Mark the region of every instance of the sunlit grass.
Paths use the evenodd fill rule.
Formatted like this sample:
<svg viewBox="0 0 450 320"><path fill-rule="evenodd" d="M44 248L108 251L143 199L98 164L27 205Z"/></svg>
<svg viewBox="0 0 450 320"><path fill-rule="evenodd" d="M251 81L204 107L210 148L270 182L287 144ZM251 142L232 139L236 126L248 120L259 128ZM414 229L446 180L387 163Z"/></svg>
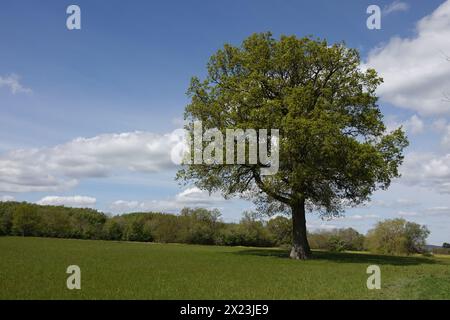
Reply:
<svg viewBox="0 0 450 320"><path fill-rule="evenodd" d="M410 257L397 257L381 256L364 253L339 253L315 252L314 259L307 261L295 261L288 259L286 250L257 248L206 246L172 244L164 244L12 237L0 237L0 298L5 299L399 299L450 299L450 258L443 256L428 258L418 256ZM382 290L368 290L366 286L366 268L372 264L380 265L382 275ZM81 290L67 290L66 285L66 268L70 265L78 265L81 269Z"/></svg>

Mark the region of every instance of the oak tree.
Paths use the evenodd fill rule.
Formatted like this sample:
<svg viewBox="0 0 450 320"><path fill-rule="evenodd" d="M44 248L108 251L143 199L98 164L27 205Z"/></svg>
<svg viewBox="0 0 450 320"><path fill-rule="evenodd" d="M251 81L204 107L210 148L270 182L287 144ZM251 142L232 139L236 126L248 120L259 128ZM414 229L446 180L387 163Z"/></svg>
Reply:
<svg viewBox="0 0 450 320"><path fill-rule="evenodd" d="M199 188L213 192L221 191L226 197L237 196L253 199L260 209L270 214L283 212L292 215L293 244L290 256L296 259L306 259L312 254L307 239L305 212L311 211L326 217L340 216L346 206L357 205L369 200L371 194L378 189L386 189L394 178L399 176L398 168L403 160L403 149L409 144L401 128L388 132L378 105L375 90L382 80L373 69L363 70L357 50L346 47L343 43L329 45L325 40L317 40L310 37L282 36L278 41L270 33L252 34L239 47L227 44L210 57L205 79L192 78L188 93L190 101L185 110L186 127L192 134L194 121L202 121L203 129L216 128L223 132L227 129L279 129L279 169L275 175L261 175L261 169L269 165L260 161L256 164L188 164L178 172L177 177L187 183L193 183Z"/></svg>

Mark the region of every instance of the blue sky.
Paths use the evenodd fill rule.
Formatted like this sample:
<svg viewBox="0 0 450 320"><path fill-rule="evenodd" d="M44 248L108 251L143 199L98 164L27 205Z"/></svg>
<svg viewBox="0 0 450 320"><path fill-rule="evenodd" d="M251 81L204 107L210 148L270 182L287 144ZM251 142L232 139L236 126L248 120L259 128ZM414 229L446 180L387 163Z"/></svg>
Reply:
<svg viewBox="0 0 450 320"><path fill-rule="evenodd" d="M325 222L312 215L307 218L311 228L353 227L364 232L380 219L402 217L428 225L432 232L430 242L439 244L450 239L450 102L445 102L446 87L450 91L450 63L445 60L450 54L450 44L439 39L450 39L450 5L444 1L236 1L223 2L213 1L44 1L2 0L0 9L0 198L70 205L89 205L106 212L114 212L154 209L175 212L183 205L198 204L222 209L224 221L238 220L243 210L252 208L251 204L240 200L224 201L217 194L210 197L196 189L179 186L174 180L176 168L164 162L167 150L174 138L172 131L179 127L187 100L185 93L191 76L203 76L208 57L225 43L238 44L251 33L270 31L277 37L282 34L309 35L325 38L332 42L345 41L347 45L359 49L365 64L376 68L386 80L379 92L380 104L389 126L405 125L411 142L404 167L404 175L388 191L375 193L372 205L348 210L346 218ZM82 29L69 31L66 27L66 9L72 3L81 7ZM366 9L372 3L383 9L381 30L368 30ZM147 148L149 139L153 146L138 155L140 148Z"/></svg>

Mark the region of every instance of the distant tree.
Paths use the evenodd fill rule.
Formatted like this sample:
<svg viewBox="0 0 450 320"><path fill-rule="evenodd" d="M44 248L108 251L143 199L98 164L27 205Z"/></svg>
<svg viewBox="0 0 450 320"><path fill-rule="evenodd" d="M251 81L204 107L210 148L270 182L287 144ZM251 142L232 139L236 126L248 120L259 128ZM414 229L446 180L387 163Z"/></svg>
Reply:
<svg viewBox="0 0 450 320"><path fill-rule="evenodd" d="M108 240L121 240L123 236L123 226L120 222L119 218L114 217L109 219L105 222L103 229L104 234L104 238Z"/></svg>
<svg viewBox="0 0 450 320"><path fill-rule="evenodd" d="M11 234L12 224L12 218L15 207L19 204L16 202L0 202L0 235L7 235Z"/></svg>
<svg viewBox="0 0 450 320"><path fill-rule="evenodd" d="M141 242L149 241L151 240L151 236L150 238L149 235L144 233L144 219L140 216L134 216L126 220L123 232L123 240L130 241L143 241Z"/></svg>
<svg viewBox="0 0 450 320"><path fill-rule="evenodd" d="M186 243L209 244L214 244L216 240L218 228L220 227L220 211L217 209L210 210L203 208L183 208L180 215L182 230L181 240Z"/></svg>
<svg viewBox="0 0 450 320"><path fill-rule="evenodd" d="M442 246L444 248L450 248L450 243L448 243L444 242Z"/></svg>
<svg viewBox="0 0 450 320"><path fill-rule="evenodd" d="M352 228L346 228L344 229L338 229L336 232L336 236L340 239L342 240L344 247L345 250L349 250L360 251L364 249L364 243L365 239L364 235L363 235L354 229Z"/></svg>
<svg viewBox="0 0 450 320"><path fill-rule="evenodd" d="M273 246L273 241L268 230L266 229L259 213L252 211L247 211L243 213L243 216L240 222L239 227L243 235L243 245L264 247L265 246Z"/></svg>
<svg viewBox="0 0 450 320"><path fill-rule="evenodd" d="M277 245L288 244L292 244L292 221L286 217L280 216L271 219L267 222L267 226L268 230L273 237L275 242Z"/></svg>
<svg viewBox="0 0 450 320"><path fill-rule="evenodd" d="M42 236L51 237L66 238L71 237L72 227L72 220L69 213L70 212L67 208L46 206L38 209L37 207L35 208L40 217L41 221L39 231Z"/></svg>
<svg viewBox="0 0 450 320"><path fill-rule="evenodd" d="M150 220L152 233L156 242L168 243L175 242L180 242L180 236L179 231L181 227L180 222L177 216L160 214L161 215L157 215Z"/></svg>
<svg viewBox="0 0 450 320"><path fill-rule="evenodd" d="M74 237L78 238L87 239L100 239L102 236L103 226L107 219L106 215L95 210L91 209L84 208L80 209L71 210L72 230L73 228Z"/></svg>
<svg viewBox="0 0 450 320"><path fill-rule="evenodd" d="M430 232L426 227L403 219L393 219L391 220L387 220L377 223L376 227L368 232L366 239L366 246L370 251L378 253L395 255L410 254L422 252L426 243L425 241Z"/></svg>
<svg viewBox="0 0 450 320"><path fill-rule="evenodd" d="M375 91L382 80L373 69L362 70L358 52L341 44L330 45L326 41L292 36L282 36L278 42L270 33L251 35L238 47L227 44L210 58L205 81L193 77L188 91L191 101L186 110L187 129L193 134L195 121L202 121L204 130L217 128L223 133L228 129L279 129L279 171L273 175L262 175L260 170L267 167L269 163L241 164L188 165L178 173L178 178L211 192L220 191L227 196L243 196L256 201L259 209L268 213L282 212L292 215L293 244L290 256L295 259L307 259L311 254L306 229L306 210L310 209L329 217L339 215L343 209L343 204L350 205L359 204L367 200L376 189L385 189L390 185L391 179L399 176L398 168L403 159L402 151L409 144L401 128L387 133L377 101Z"/></svg>
<svg viewBox="0 0 450 320"><path fill-rule="evenodd" d="M364 243L365 237L357 231L352 228L343 228L345 229L325 230L319 230L309 235L311 242L312 248L329 250L332 251L338 251L351 250L360 251L364 249Z"/></svg>
<svg viewBox="0 0 450 320"><path fill-rule="evenodd" d="M328 241L328 246L330 251L339 252L345 251L346 250L346 246L344 241L338 236L334 234L334 235L331 236Z"/></svg>
<svg viewBox="0 0 450 320"><path fill-rule="evenodd" d="M12 229L15 234L23 236L27 236L38 235L38 230L39 224L41 220L35 207L31 205L27 204L21 204L14 209L12 220Z"/></svg>
<svg viewBox="0 0 450 320"><path fill-rule="evenodd" d="M329 231L325 230L319 230L319 231L308 233L308 238L312 249L319 249L330 250L330 239L333 234Z"/></svg>
<svg viewBox="0 0 450 320"><path fill-rule="evenodd" d="M423 253L426 245L426 239L430 233L429 229L425 226L420 226L422 225L412 222L406 222L404 227L405 229L405 233L407 241L407 253Z"/></svg>

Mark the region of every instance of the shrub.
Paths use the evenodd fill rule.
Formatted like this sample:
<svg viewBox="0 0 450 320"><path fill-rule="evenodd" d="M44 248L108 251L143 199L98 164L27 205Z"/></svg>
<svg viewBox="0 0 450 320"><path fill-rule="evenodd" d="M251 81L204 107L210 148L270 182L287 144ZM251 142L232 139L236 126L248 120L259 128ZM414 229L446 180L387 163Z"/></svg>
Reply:
<svg viewBox="0 0 450 320"><path fill-rule="evenodd" d="M368 232L366 239L366 245L369 250L376 253L395 255L407 255L415 253L420 253L424 251L425 241L430 232L426 227L403 219L394 219L390 220L387 220L377 223L376 227Z"/></svg>
<svg viewBox="0 0 450 320"><path fill-rule="evenodd" d="M41 218L38 214L36 208L31 205L25 204L20 204L13 213L12 220L12 231L15 235L28 236L35 236L39 235L39 230L38 228Z"/></svg>
<svg viewBox="0 0 450 320"><path fill-rule="evenodd" d="M285 244L292 244L292 220L282 216L278 216L268 221L267 226L268 231L271 235L275 244L279 246Z"/></svg>
<svg viewBox="0 0 450 320"><path fill-rule="evenodd" d="M314 233L307 235L309 240L311 248L328 250L333 251L342 251L349 250L360 251L364 249L364 241L365 237L354 229L352 228L344 228L346 229L326 230L320 230Z"/></svg>

